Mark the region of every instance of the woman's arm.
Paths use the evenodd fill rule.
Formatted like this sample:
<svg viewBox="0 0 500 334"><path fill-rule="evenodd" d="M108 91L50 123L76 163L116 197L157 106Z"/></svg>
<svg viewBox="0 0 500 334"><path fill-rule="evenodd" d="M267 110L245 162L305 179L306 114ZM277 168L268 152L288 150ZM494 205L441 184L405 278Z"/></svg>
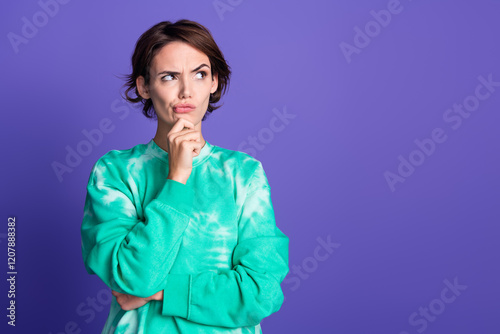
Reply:
<svg viewBox="0 0 500 334"><path fill-rule="evenodd" d="M146 298L138 297L131 295L120 293L116 291L112 290L112 295L115 296L118 303L122 309L126 311L135 309L141 307L145 304L151 300L156 300L161 301L163 298L163 290L162 290L155 294L151 296Z"/></svg>
<svg viewBox="0 0 500 334"><path fill-rule="evenodd" d="M85 211L81 228L83 261L88 272L97 276L114 291L140 297L150 297L163 288L167 274L170 270L179 249L182 236L193 213L194 197L194 190L187 185L167 178L155 197L144 209L144 220L139 220L129 189L113 166L100 159L93 167L87 187L87 194L85 202Z"/></svg>
<svg viewBox="0 0 500 334"><path fill-rule="evenodd" d="M163 300L162 314L166 316L177 316L195 322L207 325L229 327L233 328L256 325L264 318L279 310L284 300L284 296L280 285L288 272L288 249L289 239L276 226L269 185L260 161L254 173L244 202L239 221L239 241L233 252L233 269L218 273L210 271L193 274L168 274L165 287L154 296L155 300Z"/></svg>

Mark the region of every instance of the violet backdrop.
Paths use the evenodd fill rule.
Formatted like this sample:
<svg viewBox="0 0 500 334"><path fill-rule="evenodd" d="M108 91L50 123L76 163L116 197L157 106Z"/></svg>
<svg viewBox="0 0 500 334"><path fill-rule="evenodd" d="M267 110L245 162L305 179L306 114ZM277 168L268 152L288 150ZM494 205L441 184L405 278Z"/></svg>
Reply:
<svg viewBox="0 0 500 334"><path fill-rule="evenodd" d="M247 152L262 161L270 183L277 225L290 239L290 272L282 285L286 300L280 310L262 321L263 333L425 334L500 333L500 230L499 125L500 117L500 0L463 1L395 0L385 1L264 1L222 0L173 2L169 1L110 1L28 0L3 3L0 16L2 87L0 94L3 105L1 137L4 149L0 240L2 333L100 333L109 309L110 290L95 276L88 275L82 263L80 229L87 182L92 164L106 152L148 142L155 135L156 125L119 97L122 81L116 76L128 73L135 42L144 31L160 21L187 18L204 24L212 33L233 71L228 94L220 101L225 104L202 123L203 136L214 145ZM15 327L8 325L7 225L9 216L16 219L16 266ZM90 145L86 133L99 128L103 139ZM69 168L63 174L54 171L54 164Z"/></svg>

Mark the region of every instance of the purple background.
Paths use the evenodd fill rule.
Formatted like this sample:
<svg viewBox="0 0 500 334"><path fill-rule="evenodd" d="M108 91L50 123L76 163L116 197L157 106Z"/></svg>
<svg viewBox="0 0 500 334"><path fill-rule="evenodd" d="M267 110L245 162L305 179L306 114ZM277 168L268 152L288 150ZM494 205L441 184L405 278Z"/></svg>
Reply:
<svg viewBox="0 0 500 334"><path fill-rule="evenodd" d="M86 299L106 296L106 286L95 276L87 275L81 256L80 228L89 172L96 160L111 149L125 149L151 140L157 125L120 99L119 91L123 81L114 76L130 72L130 58L137 38L156 22L188 18L207 26L234 71L228 94L223 99L224 105L203 122L203 136L214 145L250 153L262 162L271 186L277 224L290 239L290 272L282 285L286 298L281 310L262 321L263 333L500 333L499 192L500 87L478 88L483 100L474 99L479 76L500 82L499 1L403 1L393 8L388 1L183 1L68 1L44 21L42 6L35 0L3 3L1 12L2 126L2 225L0 230L1 294L1 333L63 333L73 321L83 333L100 333L110 305L98 302L93 312ZM59 180L51 165L55 162L66 164L67 147L74 149L86 138L82 131L96 129L106 117L114 127L91 152ZM16 216L16 328L7 325L7 218ZM356 29L371 29L370 42L346 58L340 47L342 42L355 46ZM397 174L401 156L419 164L391 189L384 172ZM465 102L477 108L454 129L447 110ZM447 140L435 144L431 155L420 154L414 140L429 139L439 127ZM9 32L22 37L25 20L32 23L35 16L40 28L16 49L9 40ZM371 11L388 10L398 11L385 26L377 25ZM319 239L337 244L330 254L320 247ZM213 3L224 3L230 9L219 15ZM442 290L456 279L462 291ZM250 151L249 137L255 137L261 149ZM273 120L285 112L290 115L286 122ZM418 312L428 309L428 318Z"/></svg>

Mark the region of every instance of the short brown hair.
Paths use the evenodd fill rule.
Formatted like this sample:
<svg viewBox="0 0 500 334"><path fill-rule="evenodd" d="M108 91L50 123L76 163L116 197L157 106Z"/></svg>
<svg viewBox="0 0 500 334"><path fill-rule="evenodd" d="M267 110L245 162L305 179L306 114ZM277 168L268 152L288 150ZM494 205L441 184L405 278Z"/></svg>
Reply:
<svg viewBox="0 0 500 334"><path fill-rule="evenodd" d="M210 61L212 77L216 72L218 75L218 86L216 91L210 95L209 103L207 111L202 120L205 120L208 114L222 106L222 105L217 106L213 105L219 101L228 88L231 74L231 69L208 29L199 23L185 19L181 19L174 23L168 21L164 21L156 24L142 34L136 43L135 49L131 59L132 63L132 73L124 76L126 83L121 87L127 87L124 99L130 102L135 103L141 102L143 105L143 114L148 118L158 119L151 99L145 99L141 97L137 89L136 80L139 76L145 77L145 84L149 86L150 78L150 69L152 61L154 57L162 47L173 41L180 41L188 44L207 55ZM136 97L130 97L129 92L133 89Z"/></svg>

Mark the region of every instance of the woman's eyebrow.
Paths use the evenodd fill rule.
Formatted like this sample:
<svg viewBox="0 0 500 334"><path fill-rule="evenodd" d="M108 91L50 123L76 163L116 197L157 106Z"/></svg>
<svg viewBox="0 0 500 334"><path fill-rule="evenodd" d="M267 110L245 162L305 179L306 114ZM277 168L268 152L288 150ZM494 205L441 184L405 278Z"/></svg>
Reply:
<svg viewBox="0 0 500 334"><path fill-rule="evenodd" d="M159 73L158 74L157 76L164 74L180 74L179 72L169 71L163 71ZM190 72L195 72L202 68L202 67L206 67L211 68L206 64L204 63L200 65Z"/></svg>

